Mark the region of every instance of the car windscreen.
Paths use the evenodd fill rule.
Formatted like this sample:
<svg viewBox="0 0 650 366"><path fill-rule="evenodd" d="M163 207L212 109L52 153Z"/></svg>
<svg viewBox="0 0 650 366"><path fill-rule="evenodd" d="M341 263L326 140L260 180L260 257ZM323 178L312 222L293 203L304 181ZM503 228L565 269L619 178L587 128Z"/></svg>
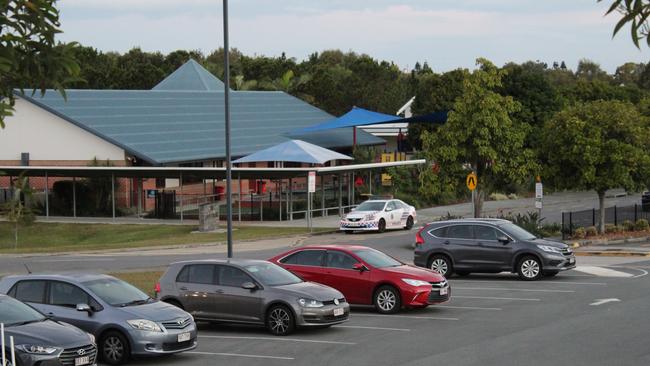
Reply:
<svg viewBox="0 0 650 366"><path fill-rule="evenodd" d="M47 318L38 311L23 303L10 297L0 297L0 322L8 326L18 325L43 321Z"/></svg>
<svg viewBox="0 0 650 366"><path fill-rule="evenodd" d="M89 281L83 283L90 291L107 303L113 306L121 306L140 305L154 300L135 287L121 280L110 278L104 278L106 279L101 279Z"/></svg>
<svg viewBox="0 0 650 366"><path fill-rule="evenodd" d="M531 240L536 239L536 236L532 234L524 229L512 223L508 223L498 226L504 231L518 240Z"/></svg>
<svg viewBox="0 0 650 366"><path fill-rule="evenodd" d="M273 286L279 286L293 284L303 282L303 280L283 268L271 263L260 263L262 264L257 264L245 266L245 269L264 285Z"/></svg>
<svg viewBox="0 0 650 366"><path fill-rule="evenodd" d="M372 249L364 249L360 250L356 250L352 251L353 253L365 262L376 268L394 267L403 265L404 264L391 257L379 251Z"/></svg>
<svg viewBox="0 0 650 366"><path fill-rule="evenodd" d="M361 203L356 209L356 211L380 211L384 209L385 203L384 201L368 201Z"/></svg>

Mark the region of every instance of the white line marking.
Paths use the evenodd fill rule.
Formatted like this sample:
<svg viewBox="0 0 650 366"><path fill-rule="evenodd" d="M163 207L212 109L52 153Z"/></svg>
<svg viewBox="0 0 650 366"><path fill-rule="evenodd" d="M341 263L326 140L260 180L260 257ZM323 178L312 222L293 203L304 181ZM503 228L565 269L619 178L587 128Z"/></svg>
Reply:
<svg viewBox="0 0 650 366"><path fill-rule="evenodd" d="M436 305L435 308L442 308L457 309L476 310L499 311L503 310L501 308L479 307L475 307L457 306L438 305Z"/></svg>
<svg viewBox="0 0 650 366"><path fill-rule="evenodd" d="M356 345L356 343L349 342L331 341L312 340L304 339L272 337L257 337L235 336L214 336L200 335L199 338L224 339L252 340L278 341L291 342L313 343L326 344L352 345Z"/></svg>
<svg viewBox="0 0 650 366"><path fill-rule="evenodd" d="M642 272L642 273L638 275L635 275L631 278L636 278L643 277L647 275L648 275L648 271L647 271L641 268L650 268L650 267L644 266L636 266L632 267L620 266L608 266L611 268L623 268L636 270Z"/></svg>
<svg viewBox="0 0 650 366"><path fill-rule="evenodd" d="M115 259L104 258L98 259L79 258L75 259L61 259L41 260L35 260L31 262L40 263L44 263L63 262L72 262L93 261L115 261Z"/></svg>
<svg viewBox="0 0 650 366"><path fill-rule="evenodd" d="M504 291L511 291L534 292L539 292L562 293L574 293L574 290L562 290L540 289L529 289L507 288L490 288L484 287L486 288L462 287L451 287L455 290L481 290Z"/></svg>
<svg viewBox="0 0 650 366"><path fill-rule="evenodd" d="M345 326L339 325L334 327L342 328L359 329L380 330L397 331L408 332L412 331L410 329L392 328L377 327L361 326Z"/></svg>
<svg viewBox="0 0 650 366"><path fill-rule="evenodd" d="M599 299L589 305L592 306L597 306L605 304L611 302L619 302L622 300L615 298L610 298L608 299Z"/></svg>
<svg viewBox="0 0 650 366"><path fill-rule="evenodd" d="M635 275L624 272L618 271L611 269L602 267L590 266L577 266L574 270L581 272L590 274L601 277L629 278Z"/></svg>
<svg viewBox="0 0 650 366"><path fill-rule="evenodd" d="M608 283L596 282L583 282L561 281L549 281L543 280L538 283L543 284L555 284L578 285L595 285L606 286L607 284ZM465 285L470 284L486 283L495 284L502 284L505 282L501 281L468 281L461 283ZM594 277L592 276L588 276L592 278Z"/></svg>
<svg viewBox="0 0 650 366"><path fill-rule="evenodd" d="M386 318L391 317L398 318L417 319L438 320L442 320L457 321L460 319L456 318L437 317L419 316L396 315L374 314L359 314L355 313L354 312L353 317L375 317Z"/></svg>
<svg viewBox="0 0 650 366"><path fill-rule="evenodd" d="M255 358L266 359L289 360L295 360L295 358L291 357L268 356L264 355L237 354L233 353L218 353L206 352L192 351L188 351L187 354L205 355L212 356L219 356L236 357Z"/></svg>
<svg viewBox="0 0 650 366"><path fill-rule="evenodd" d="M531 298L519 298L499 297L491 297L471 296L462 296L454 295L453 298L475 299L498 300L502 300L521 301L541 301L541 299Z"/></svg>

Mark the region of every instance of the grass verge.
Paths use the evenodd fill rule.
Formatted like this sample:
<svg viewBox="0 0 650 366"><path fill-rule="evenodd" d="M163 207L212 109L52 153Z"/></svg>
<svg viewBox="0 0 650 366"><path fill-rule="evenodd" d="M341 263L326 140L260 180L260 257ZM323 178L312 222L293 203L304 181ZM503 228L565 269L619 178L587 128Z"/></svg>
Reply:
<svg viewBox="0 0 650 366"><path fill-rule="evenodd" d="M154 290L155 285L160 278L164 272L162 271L145 271L141 272L124 272L108 273L110 275L123 280L137 287L144 292L153 297L155 297Z"/></svg>

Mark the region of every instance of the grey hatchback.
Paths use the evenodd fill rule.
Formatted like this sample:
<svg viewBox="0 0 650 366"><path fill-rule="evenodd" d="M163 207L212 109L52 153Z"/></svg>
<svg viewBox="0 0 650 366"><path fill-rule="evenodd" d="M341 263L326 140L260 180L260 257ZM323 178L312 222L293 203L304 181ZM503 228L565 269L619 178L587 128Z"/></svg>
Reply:
<svg viewBox="0 0 650 366"><path fill-rule="evenodd" d="M414 262L417 266L430 268L447 277L453 274L466 275L472 272L495 273L507 271L517 273L524 280L536 280L544 276L553 276L560 272L574 268L576 264L575 256L570 247L563 243L539 238L509 221L498 219L463 219L435 222L425 225L416 235Z"/></svg>
<svg viewBox="0 0 650 366"><path fill-rule="evenodd" d="M222 260L215 259L173 263L162 277L157 287L160 291L157 298L186 310L198 320L213 322L222 322L263 325L274 335L288 335L297 327L326 327L347 321L349 314L349 306L341 292L325 285L304 281L290 272L270 262L259 260L242 260L238 259Z"/></svg>
<svg viewBox="0 0 650 366"><path fill-rule="evenodd" d="M95 336L98 341L100 357L103 362L114 365L126 362L131 355L143 356L176 353L193 349L197 346L197 328L191 315L171 305L155 300L128 283L107 275L97 274L70 274L68 275L34 275L8 276L0 280L0 293L7 294L28 304L54 320L72 324Z"/></svg>

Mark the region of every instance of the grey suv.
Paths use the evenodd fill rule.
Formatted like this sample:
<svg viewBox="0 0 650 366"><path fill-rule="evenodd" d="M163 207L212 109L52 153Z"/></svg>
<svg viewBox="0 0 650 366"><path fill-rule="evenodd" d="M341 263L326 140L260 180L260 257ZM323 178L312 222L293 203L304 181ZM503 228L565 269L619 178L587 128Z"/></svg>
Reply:
<svg viewBox="0 0 650 366"><path fill-rule="evenodd" d="M94 335L98 341L101 361L113 365L125 363L131 355L143 356L176 353L193 349L197 346L197 330L192 316L178 308L151 298L138 289L125 282L110 276L99 274L71 274L69 275L29 275L4 277L0 282L0 293L7 294L28 304L54 320L72 324Z"/></svg>
<svg viewBox="0 0 650 366"><path fill-rule="evenodd" d="M173 263L162 277L159 284L160 292L158 296L161 300L185 309L198 320L213 322L225 322L246 324L265 325L273 335L288 335L297 327L326 327L347 321L349 314L349 306L341 292L325 285L304 281L281 267L267 261L231 259L232 260L204 260Z"/></svg>
<svg viewBox="0 0 650 366"><path fill-rule="evenodd" d="M463 276L472 272L495 273L507 271L517 273L522 280L536 280L544 276L553 276L562 271L576 268L575 256L569 246L563 243L538 238L510 221L497 219L463 219L436 222L426 225L417 233L414 255L414 263L418 266L430 268L449 278L454 273Z"/></svg>

